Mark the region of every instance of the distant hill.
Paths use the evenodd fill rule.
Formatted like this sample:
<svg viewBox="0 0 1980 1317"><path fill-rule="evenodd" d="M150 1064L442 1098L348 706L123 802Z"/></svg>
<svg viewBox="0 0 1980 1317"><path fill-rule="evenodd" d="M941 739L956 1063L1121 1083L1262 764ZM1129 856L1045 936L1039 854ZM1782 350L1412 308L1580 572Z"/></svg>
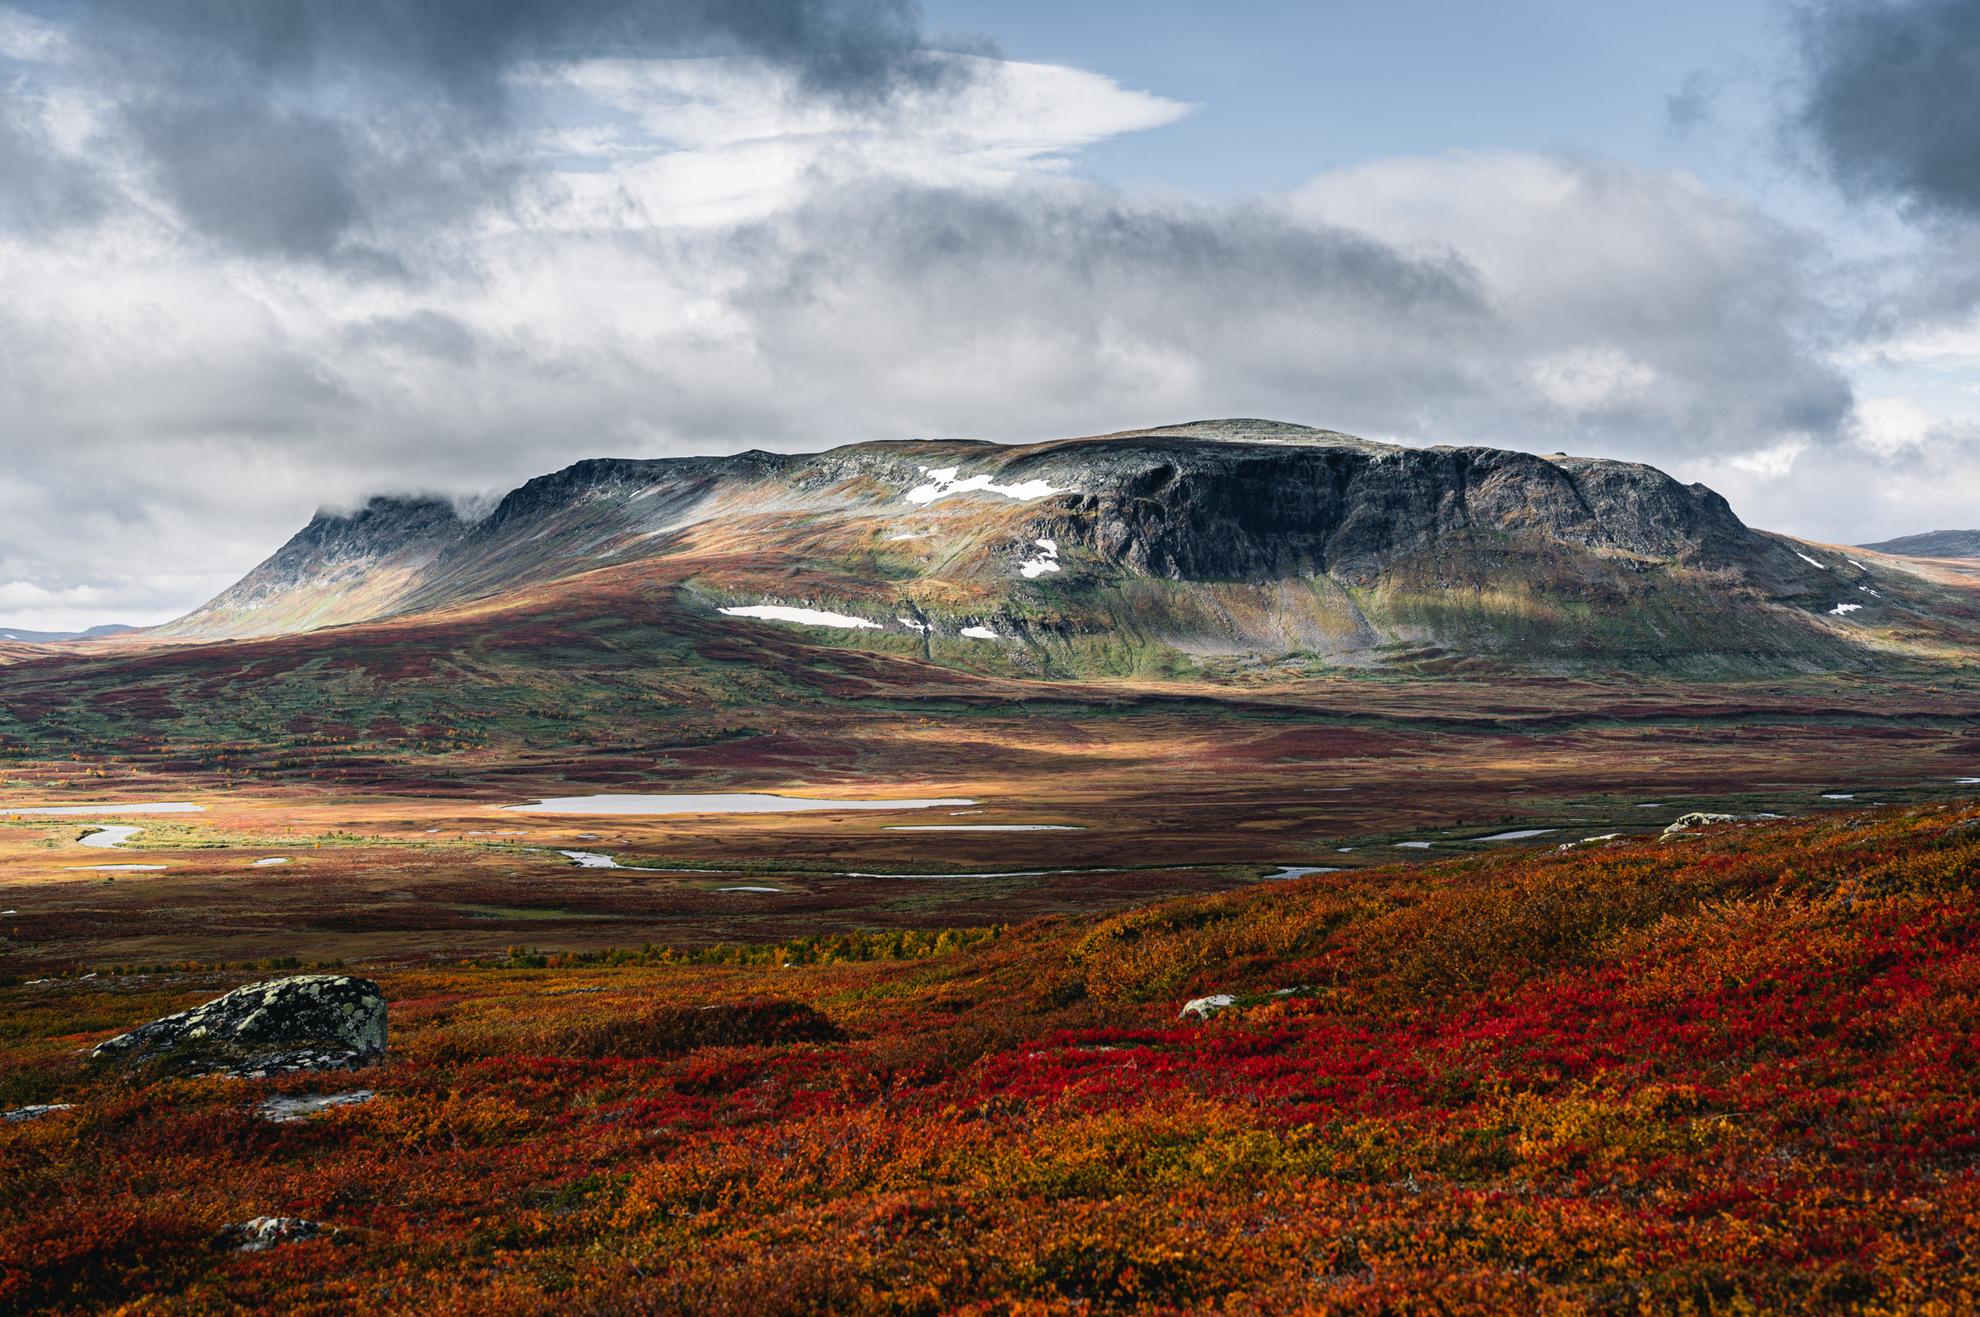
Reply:
<svg viewBox="0 0 1980 1317"><path fill-rule="evenodd" d="M654 460L591 459L523 484L482 517L464 517L443 498L379 497L353 512L322 512L264 564L202 608L149 634L207 640L293 634L334 626L501 606L526 597L599 590L665 570L665 608L761 634L766 627L839 645L896 650L948 666L1065 675L1190 672L1205 664L1305 655L1336 665L1496 663L1762 671L1825 669L1861 662L1889 631L1939 627L1937 604L1915 578L1858 565L1835 550L1748 528L1719 494L1642 464L1476 447L1405 448L1283 422L1226 419L1017 446L962 440L868 442L811 454L747 453Z"/></svg>
<svg viewBox="0 0 1980 1317"><path fill-rule="evenodd" d="M13 642L23 644L42 644L81 639L94 639L130 633L137 628L119 624L103 624L82 631L60 632L38 631L12 627L0 626L0 642Z"/></svg>
<svg viewBox="0 0 1980 1317"><path fill-rule="evenodd" d="M1941 530L1907 536L1859 546L1875 551L1904 556L1939 558L1980 558L1980 530Z"/></svg>

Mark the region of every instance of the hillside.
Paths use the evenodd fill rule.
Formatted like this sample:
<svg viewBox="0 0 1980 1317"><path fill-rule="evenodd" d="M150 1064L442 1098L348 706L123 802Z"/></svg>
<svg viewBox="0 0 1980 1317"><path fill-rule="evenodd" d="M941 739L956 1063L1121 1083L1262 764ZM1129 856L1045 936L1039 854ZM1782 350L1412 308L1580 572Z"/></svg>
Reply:
<svg viewBox="0 0 1980 1317"><path fill-rule="evenodd" d="M1300 658L1341 666L1457 661L1670 668L1702 673L1828 670L1967 646L1975 621L1966 603L1917 577L1745 527L1718 495L1637 464L1476 448L1407 449L1272 421L1218 421L1020 446L958 441L867 442L816 454L587 461L520 486L476 519L435 498L376 498L354 513L324 513L236 586L153 637L208 640L282 634L493 603L553 582L587 583L662 570L681 581L672 606L704 616L729 608L741 629L801 624L819 640L912 653L946 665L1063 675L1184 673L1210 661Z"/></svg>
<svg viewBox="0 0 1980 1317"><path fill-rule="evenodd" d="M15 627L0 626L0 641L22 644L43 644L74 640L97 639L127 634L137 629L130 626L115 624L103 624L80 631L56 632L31 630Z"/></svg>
<svg viewBox="0 0 1980 1317"><path fill-rule="evenodd" d="M1868 549L1895 555L1934 558L1980 558L1980 530L1943 530L1913 535L1861 546Z"/></svg>
<svg viewBox="0 0 1980 1317"><path fill-rule="evenodd" d="M511 957L474 967L369 967L391 1003L390 1057L360 1074L146 1082L81 1068L76 1049L257 977L257 970L161 969L1 986L0 1105L69 1104L0 1134L0 1308L115 1307L517 1312L566 1307L720 1313L1123 1310L1543 1312L1955 1312L1975 1296L1980 1008L1980 817L1971 806L1895 810L1273 883L1115 914L978 930L798 939L774 946ZM322 1237L252 1254L215 1246L228 1225L278 1214L316 1222ZM360 1090L360 1100L282 1125L256 1115L267 1097ZM1185 1001L1228 995L1206 1019L1177 1018Z"/></svg>

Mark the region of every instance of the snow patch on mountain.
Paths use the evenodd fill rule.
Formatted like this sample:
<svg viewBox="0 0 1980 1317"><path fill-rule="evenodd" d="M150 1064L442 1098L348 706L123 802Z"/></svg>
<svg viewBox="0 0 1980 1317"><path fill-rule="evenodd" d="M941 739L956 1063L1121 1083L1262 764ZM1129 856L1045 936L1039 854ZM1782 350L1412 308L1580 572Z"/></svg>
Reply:
<svg viewBox="0 0 1980 1317"><path fill-rule="evenodd" d="M842 629L881 629L881 624L859 617L822 610L774 605L752 605L733 607L724 607L719 610L724 615Z"/></svg>
<svg viewBox="0 0 1980 1317"><path fill-rule="evenodd" d="M954 494L969 492L987 492L1024 502L1071 491L1054 487L1047 480L1036 478L1014 484L999 484L987 473L959 479L959 467L948 467L931 470L923 466L922 471L930 480L909 490L905 496L908 502L923 505L931 504Z"/></svg>
<svg viewBox="0 0 1980 1317"><path fill-rule="evenodd" d="M1054 573L1062 570L1059 558L1059 549L1056 540L1041 537L1033 542L1039 552L1020 563L1019 568L1021 575L1027 579L1034 579L1047 573Z"/></svg>

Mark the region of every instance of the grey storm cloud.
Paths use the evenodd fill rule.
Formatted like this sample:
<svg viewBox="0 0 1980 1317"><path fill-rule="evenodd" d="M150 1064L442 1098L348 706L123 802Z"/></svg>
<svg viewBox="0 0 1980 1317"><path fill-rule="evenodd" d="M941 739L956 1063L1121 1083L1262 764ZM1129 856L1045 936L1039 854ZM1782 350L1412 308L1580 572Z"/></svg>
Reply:
<svg viewBox="0 0 1980 1317"><path fill-rule="evenodd" d="M304 257L333 251L365 213L357 175L364 150L348 129L327 117L276 109L245 100L207 103L152 99L127 111L136 140L153 164L160 184L186 223L201 232L247 251Z"/></svg>
<svg viewBox="0 0 1980 1317"><path fill-rule="evenodd" d="M505 200L530 177L512 105L510 74L530 62L599 57L723 55L753 58L789 72L800 95L856 104L883 103L902 91L936 89L974 75L969 66L930 49L917 5L905 0L82 0L40 8L46 20L64 31L122 101L132 145L160 191L190 228L224 247L254 255L329 262L362 273L403 273L393 233L426 231ZM36 205L73 208L87 192L47 192ZM11 148L0 124L0 155Z"/></svg>
<svg viewBox="0 0 1980 1317"><path fill-rule="evenodd" d="M252 82L270 90L314 86L352 77L376 88L409 90L471 107L500 108L505 70L530 59L720 55L756 56L793 69L808 93L859 100L886 97L902 86L932 86L959 75L952 65L928 49L918 6L909 0L87 0L56 12L74 12L92 45L191 88L217 78L224 86Z"/></svg>
<svg viewBox="0 0 1980 1317"><path fill-rule="evenodd" d="M838 189L724 238L744 282L729 295L753 325L758 352L804 382L811 400L882 375L926 409L963 429L1004 409L997 375L980 380L961 363L1001 357L1002 381L1022 381L1027 409L1064 427L1123 424L1122 414L1173 391L1173 407L1277 414L1370 433L1523 446L1560 442L1664 458L1735 452L1788 432L1822 444L1840 439L1853 402L1850 384L1825 357L1837 329L1815 292L1827 273L1801 236L1657 177L1556 159L1545 166L1569 197L1553 204L1552 261L1587 264L1555 295L1448 245L1395 243L1276 204L1156 205L1103 189L1052 187L999 193L923 187ZM1641 251L1646 230L1680 232L1653 270L1605 254Z"/></svg>
<svg viewBox="0 0 1980 1317"><path fill-rule="evenodd" d="M108 191L86 162L48 149L45 130L28 101L11 99L0 101L0 231L43 233L99 218L110 206Z"/></svg>
<svg viewBox="0 0 1980 1317"><path fill-rule="evenodd" d="M1131 318L1157 337L1184 327L1161 317L1147 294L1183 309L1198 323L1282 313L1300 306L1372 310L1411 318L1429 335L1457 320L1474 326L1491 313L1473 270L1453 254L1410 255L1373 236L1299 220L1280 208L1260 205L1225 207L1149 206L1101 190L1051 189L1010 194L947 187L839 188L776 219L743 228L733 237L753 280L744 302L767 320L860 286L917 289L968 287L975 296L948 309L961 321L1035 305L1047 316L1062 317L1068 301L1081 300L1098 309L1097 322Z"/></svg>
<svg viewBox="0 0 1980 1317"><path fill-rule="evenodd" d="M743 284L731 295L754 325L760 351L816 391L875 370L892 374L929 420L960 433L1006 409L995 395L1015 384L1062 428L1112 427L1122 414L1180 386L1192 397L1181 407L1267 407L1404 431L1427 399L1473 394L1477 349L1504 328L1473 267L1451 253L1413 254L1366 234L1302 219L1279 205L1152 205L1101 189L1051 187L1006 194L946 187L838 188L728 239ZM973 379L963 363L978 354L1001 363L1001 373Z"/></svg>
<svg viewBox="0 0 1980 1317"><path fill-rule="evenodd" d="M460 366L470 365L479 347L474 329L455 316L428 307L402 314L374 316L346 327L342 336L347 345L358 348L379 348L400 353L415 359L430 360Z"/></svg>
<svg viewBox="0 0 1980 1317"><path fill-rule="evenodd" d="M1980 0L1837 0L1802 10L1797 17L1803 70L1793 122L1823 167L1851 195L1892 197L1925 214L1980 219Z"/></svg>

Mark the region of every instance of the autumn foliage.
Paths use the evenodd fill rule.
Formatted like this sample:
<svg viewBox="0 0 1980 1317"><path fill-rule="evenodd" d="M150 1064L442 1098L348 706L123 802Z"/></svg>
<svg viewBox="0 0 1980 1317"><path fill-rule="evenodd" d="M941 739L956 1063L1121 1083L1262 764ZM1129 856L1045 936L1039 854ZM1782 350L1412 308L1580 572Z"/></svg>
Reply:
<svg viewBox="0 0 1980 1317"><path fill-rule="evenodd" d="M1000 1311L1965 1312L1980 1306L1980 816L1922 809L1713 830L1700 837L1305 878L1091 919L1042 920L933 955L802 964L595 963L553 967L368 968L392 1001L393 1055L367 1075L137 1083L81 1070L76 1049L247 976L129 975L4 989L0 1102L73 1102L73 1111L0 1128L0 1307L454 1311ZM224 1226L260 1215L305 1216L337 1233L250 1256L214 1244ZM363 1083L378 1096L289 1126L253 1114L268 1092L333 1092ZM1239 1000L1202 1023L1176 1019L1182 1000L1216 991Z"/></svg>

